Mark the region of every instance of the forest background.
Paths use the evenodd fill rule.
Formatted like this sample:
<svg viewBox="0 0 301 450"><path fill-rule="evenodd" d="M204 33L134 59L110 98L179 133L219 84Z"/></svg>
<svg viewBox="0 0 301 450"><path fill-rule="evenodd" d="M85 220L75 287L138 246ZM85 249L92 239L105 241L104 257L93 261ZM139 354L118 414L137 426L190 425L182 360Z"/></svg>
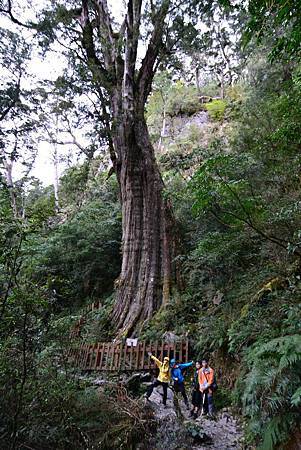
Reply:
<svg viewBox="0 0 301 450"><path fill-rule="evenodd" d="M166 331L189 337L196 357L209 356L219 375L218 407L232 405L247 422L246 441L257 449L296 448L300 445L301 363L300 310L301 276L300 186L301 76L300 53L301 29L301 6L298 1L250 1L246 4L226 1L187 2L174 13L173 41L160 60L145 107L148 130L164 185L163 200L173 208L178 251L172 260L180 274L180 283L172 288L167 302L139 327L139 338L150 340L162 338ZM118 323L113 321L121 266L122 214L118 173L110 161L110 123L108 102L102 91L95 88L95 77L77 53L77 40L72 41L73 23L67 7L82 7L72 2L63 6L58 2L33 11L28 3L1 2L1 38L0 161L1 166L0 215L0 334L1 448L126 448L134 448L151 429L145 427L143 407L135 403L140 419L137 423L124 407L116 406L113 392L109 388L100 395L67 364L70 330L81 316L83 308L94 301L101 301L103 309L90 313L82 332L82 339L96 342L112 340L118 331ZM54 184L45 186L32 172L41 142L47 142L54 169ZM54 54L60 54L59 76L44 78L35 71L36 61L49 61ZM139 66L149 36L145 31L137 60ZM144 11L150 24L155 17ZM133 403L140 392L131 392Z"/></svg>

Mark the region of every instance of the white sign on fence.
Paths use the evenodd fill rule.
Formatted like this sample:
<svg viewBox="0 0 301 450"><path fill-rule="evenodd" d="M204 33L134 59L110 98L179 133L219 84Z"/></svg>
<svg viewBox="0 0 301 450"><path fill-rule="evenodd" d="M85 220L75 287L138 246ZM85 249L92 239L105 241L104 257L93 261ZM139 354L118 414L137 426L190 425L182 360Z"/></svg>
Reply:
<svg viewBox="0 0 301 450"><path fill-rule="evenodd" d="M138 339L133 339L127 338L126 341L127 346L131 346L136 347L138 342Z"/></svg>

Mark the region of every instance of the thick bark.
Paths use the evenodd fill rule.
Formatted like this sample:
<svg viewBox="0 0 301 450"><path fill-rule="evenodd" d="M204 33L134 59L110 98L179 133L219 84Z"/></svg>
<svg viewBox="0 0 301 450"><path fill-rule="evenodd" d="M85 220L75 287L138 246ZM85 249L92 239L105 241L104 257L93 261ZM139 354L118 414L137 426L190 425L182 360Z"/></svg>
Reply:
<svg viewBox="0 0 301 450"><path fill-rule="evenodd" d="M121 336L131 335L163 305L169 300L173 276L172 262L175 251L172 212L163 195L164 185L157 166L152 145L150 141L144 115L144 107L151 88L156 63L163 46L162 38L165 30L165 21L171 0L163 0L153 13L153 28L145 55L138 71L136 66L138 41L140 37L140 27L142 0L128 0L126 17L117 37L113 33L106 0L98 0L93 3L96 7L95 14L102 54L102 61L98 58L94 41L92 24L89 19L88 0L83 0L80 20L83 30L82 44L86 52L88 64L99 86L105 88L110 99L112 144L110 151L113 165L119 184L122 209L123 234L122 239L122 267L120 276L116 283L117 293L113 314L113 318ZM124 42L124 51L120 52L120 42Z"/></svg>
<svg viewBox="0 0 301 450"><path fill-rule="evenodd" d="M119 129L119 135L116 144L123 147L117 152L123 155L118 175L120 185L123 221L122 251L123 257L121 274L116 283L117 291L117 297L114 310L114 317L121 336L130 335L142 325L144 321L150 319L159 308L168 302L174 273L172 266L172 261L175 251L173 231L173 219L170 206L163 196L164 185L155 160L153 147L150 141L147 128L144 119L135 117L130 128L125 121L122 126L123 132Z"/></svg>

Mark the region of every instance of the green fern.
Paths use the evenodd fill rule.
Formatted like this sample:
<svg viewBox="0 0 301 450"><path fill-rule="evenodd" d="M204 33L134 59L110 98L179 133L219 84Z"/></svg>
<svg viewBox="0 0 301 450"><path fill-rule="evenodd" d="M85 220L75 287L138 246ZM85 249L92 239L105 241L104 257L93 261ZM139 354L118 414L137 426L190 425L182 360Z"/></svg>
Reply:
<svg viewBox="0 0 301 450"><path fill-rule="evenodd" d="M285 441L289 433L300 420L296 406L300 406L301 400L301 334L291 334L275 338L267 342L257 344L250 348L245 358L247 373L244 378L242 399L244 414L249 417L251 426L250 431L251 435L261 441L260 450L273 450L281 443Z"/></svg>
<svg viewBox="0 0 301 450"><path fill-rule="evenodd" d="M301 387L299 387L294 393L291 398L291 404L294 406L299 406L301 403Z"/></svg>

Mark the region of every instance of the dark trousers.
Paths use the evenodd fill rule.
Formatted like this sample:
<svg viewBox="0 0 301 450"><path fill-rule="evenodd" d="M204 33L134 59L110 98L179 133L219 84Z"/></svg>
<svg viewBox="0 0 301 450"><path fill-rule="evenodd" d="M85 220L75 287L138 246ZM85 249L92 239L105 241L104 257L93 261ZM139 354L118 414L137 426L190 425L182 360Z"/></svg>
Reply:
<svg viewBox="0 0 301 450"><path fill-rule="evenodd" d="M195 407L199 408L202 402L202 395L199 389L194 389L192 392L192 405Z"/></svg>
<svg viewBox="0 0 301 450"><path fill-rule="evenodd" d="M166 405L167 398L167 394L168 384L167 382L162 382L158 380L157 380L149 386L147 392L147 398L149 398L152 393L154 388L158 386L162 385L163 389L163 404Z"/></svg>
<svg viewBox="0 0 301 450"><path fill-rule="evenodd" d="M186 405L188 404L188 400L185 388L184 382L179 382L175 381L174 386L174 390L176 393L180 392L182 394L184 401Z"/></svg>
<svg viewBox="0 0 301 450"><path fill-rule="evenodd" d="M207 390L202 394L201 392L201 396L203 407L203 411L206 415L209 411L209 414L213 414L214 411L213 398L212 392L210 392ZM205 395L205 399L204 397Z"/></svg>

